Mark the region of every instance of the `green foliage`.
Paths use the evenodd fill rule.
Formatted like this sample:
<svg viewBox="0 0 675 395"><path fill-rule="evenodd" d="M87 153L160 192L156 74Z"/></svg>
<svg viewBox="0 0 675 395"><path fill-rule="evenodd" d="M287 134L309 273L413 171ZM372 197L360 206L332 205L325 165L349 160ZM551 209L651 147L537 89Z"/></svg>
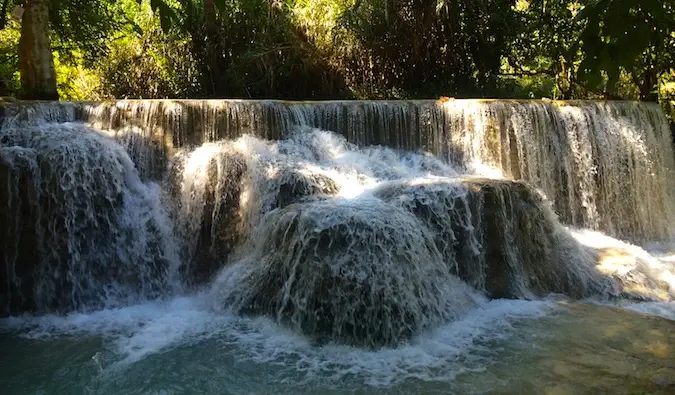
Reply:
<svg viewBox="0 0 675 395"><path fill-rule="evenodd" d="M200 72L203 95L211 97L237 97L246 98L255 97L278 98L334 97L342 95L342 87L337 83L338 78L312 44L295 25L292 16L292 0L286 3L245 0L215 1L210 16L205 11L206 1L194 0L180 0L176 30L189 37L192 53L195 59L200 59L198 66Z"/></svg>
<svg viewBox="0 0 675 395"><path fill-rule="evenodd" d="M153 16L150 2L139 3L135 0L118 0L119 12L127 17L130 23L126 24L119 38L110 43L107 55L97 61L95 71L102 82L96 93L100 96L106 96L136 98L165 98L192 97L200 95L199 76L188 39L172 32L164 33L160 25L162 20Z"/></svg>
<svg viewBox="0 0 675 395"><path fill-rule="evenodd" d="M61 53L64 60L76 62L76 59L69 59L70 55L76 52L80 54L85 62L90 65L98 58L106 53L108 48L107 44L112 34L121 29L124 23L123 16L116 12L116 0L50 0L50 18L52 33L52 48Z"/></svg>
<svg viewBox="0 0 675 395"><path fill-rule="evenodd" d="M675 2L671 0L593 0L584 7L577 19L585 22L585 26L580 35L580 48L583 54L581 64L578 71L580 78L586 81L590 88L597 88L602 82L604 72L607 77L609 88L614 87L619 80L621 71L625 70L631 73L636 85L639 85L642 99L655 92L659 78L662 73L675 67L673 52L675 44Z"/></svg>
<svg viewBox="0 0 675 395"><path fill-rule="evenodd" d="M541 0L518 0L515 8L517 21L515 25L517 30L513 40L509 42L505 65L502 70L509 78L536 79L549 82L553 80L553 86L547 96L554 98L568 98L584 94L577 91L574 79L574 71L579 61L579 54L575 47L579 31L584 27L583 22L575 18L578 14L581 7L579 1L563 0L559 1Z"/></svg>
<svg viewBox="0 0 675 395"><path fill-rule="evenodd" d="M18 44L20 35L19 26L15 21L10 21L6 25L4 29L0 30L0 96L16 96L19 91L18 54Z"/></svg>
<svg viewBox="0 0 675 395"><path fill-rule="evenodd" d="M68 54L65 61L59 52L54 53L55 68L57 76L57 86L59 97L63 100L75 101L84 100L100 100L108 97L100 94L100 90L101 80L94 70L87 68L82 55L77 52Z"/></svg>
<svg viewBox="0 0 675 395"><path fill-rule="evenodd" d="M379 96L379 91L399 88L413 96L435 91L450 94L475 95L494 88L502 56L511 37L510 27L514 24L513 0L466 0L454 1L440 0L436 2L413 0L372 0L355 2L341 17L337 37L346 37L347 47L342 50L337 60L351 85L365 88L367 96Z"/></svg>
<svg viewBox="0 0 675 395"><path fill-rule="evenodd" d="M392 98L449 96L538 97L565 98L654 98L658 87L675 68L675 0L212 0L52 0L51 23L60 94L65 98L144 97L225 97L307 99L336 98ZM4 95L17 91L16 55L17 27L13 21L0 34L0 87ZM0 0L4 19L19 0Z"/></svg>

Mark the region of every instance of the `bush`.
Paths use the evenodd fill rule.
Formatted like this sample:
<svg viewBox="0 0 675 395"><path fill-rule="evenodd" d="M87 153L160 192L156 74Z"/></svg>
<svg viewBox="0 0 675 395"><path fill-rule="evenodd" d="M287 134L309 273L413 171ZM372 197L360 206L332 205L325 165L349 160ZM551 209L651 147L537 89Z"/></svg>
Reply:
<svg viewBox="0 0 675 395"><path fill-rule="evenodd" d="M18 68L18 45L20 34L20 27L17 22L10 20L5 28L0 31L0 96L17 96L20 88L20 82Z"/></svg>

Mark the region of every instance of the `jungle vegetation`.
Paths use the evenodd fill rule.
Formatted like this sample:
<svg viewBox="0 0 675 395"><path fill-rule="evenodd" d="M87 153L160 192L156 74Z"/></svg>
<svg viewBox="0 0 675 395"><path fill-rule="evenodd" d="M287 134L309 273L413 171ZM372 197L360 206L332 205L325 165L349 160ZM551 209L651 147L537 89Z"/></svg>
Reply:
<svg viewBox="0 0 675 395"><path fill-rule="evenodd" d="M358 99L456 97L497 97L570 99L583 98L660 100L667 104L675 87L675 0L0 0L0 95L32 99L92 100L112 98L268 98L303 99L354 98Z"/></svg>

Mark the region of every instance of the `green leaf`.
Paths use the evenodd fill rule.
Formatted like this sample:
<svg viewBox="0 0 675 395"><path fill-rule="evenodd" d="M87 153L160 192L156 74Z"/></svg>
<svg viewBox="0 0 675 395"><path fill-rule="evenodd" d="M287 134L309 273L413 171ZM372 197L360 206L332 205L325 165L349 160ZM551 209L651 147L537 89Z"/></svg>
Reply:
<svg viewBox="0 0 675 395"><path fill-rule="evenodd" d="M130 20L129 23L135 33L137 33L139 36L143 34L143 29L135 22Z"/></svg>
<svg viewBox="0 0 675 395"><path fill-rule="evenodd" d="M159 17L161 27L164 32L168 32L171 28L173 21L176 20L176 15L173 9L163 0L150 0L151 7L153 11L157 13Z"/></svg>

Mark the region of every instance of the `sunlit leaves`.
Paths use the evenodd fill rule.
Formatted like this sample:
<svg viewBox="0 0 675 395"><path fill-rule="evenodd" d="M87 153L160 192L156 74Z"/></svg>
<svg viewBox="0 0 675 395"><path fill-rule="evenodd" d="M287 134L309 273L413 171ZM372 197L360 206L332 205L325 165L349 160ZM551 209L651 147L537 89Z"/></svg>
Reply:
<svg viewBox="0 0 675 395"><path fill-rule="evenodd" d="M673 36L675 29L675 13L673 0L595 0L589 2L576 17L585 23L585 28L581 31L579 42L583 55L583 62L578 75L592 87L598 87L598 75L604 72L609 76L609 86L622 69L641 75L639 79L646 83L650 82L655 84L658 79L658 73L675 66L672 52Z"/></svg>

